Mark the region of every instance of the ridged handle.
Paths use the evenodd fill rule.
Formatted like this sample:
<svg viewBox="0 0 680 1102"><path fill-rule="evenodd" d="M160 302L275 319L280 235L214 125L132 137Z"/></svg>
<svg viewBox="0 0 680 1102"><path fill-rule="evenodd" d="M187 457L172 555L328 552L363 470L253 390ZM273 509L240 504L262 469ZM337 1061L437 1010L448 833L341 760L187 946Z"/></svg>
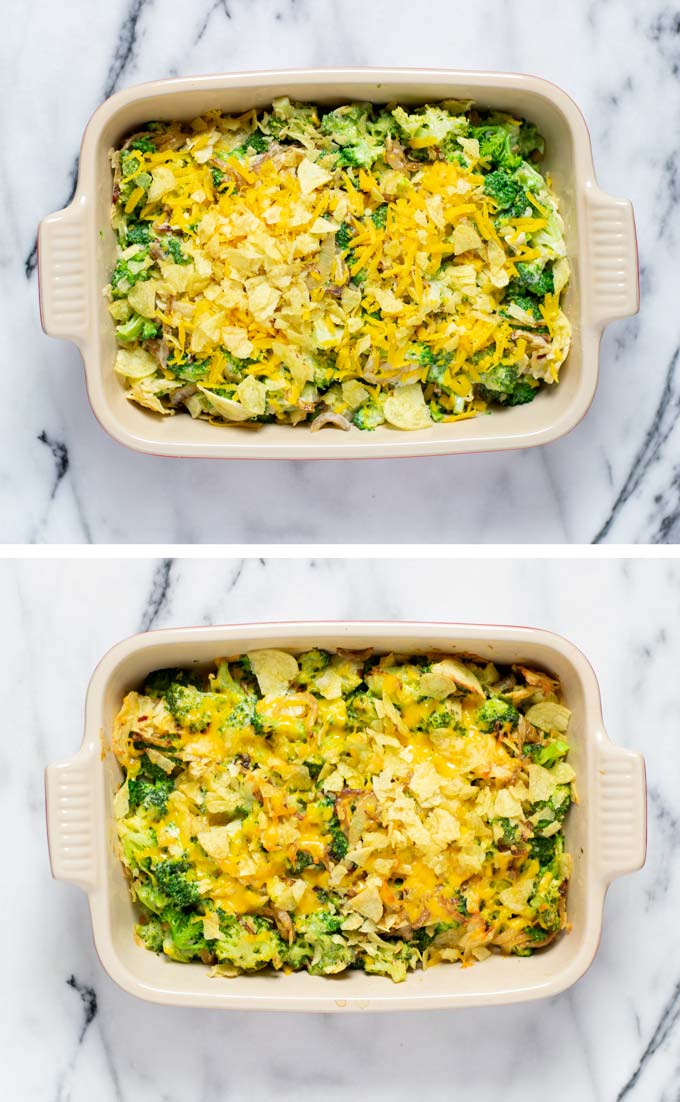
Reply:
<svg viewBox="0 0 680 1102"><path fill-rule="evenodd" d="M585 288L586 306L592 321L598 327L603 327L612 321L634 315L639 310L639 276L637 242L633 209L629 201L610 197L593 186L586 192L586 200L589 246L590 278Z"/></svg>
<svg viewBox="0 0 680 1102"><path fill-rule="evenodd" d="M598 767L597 814L597 838L598 862L602 876L607 881L640 868L644 863L646 855L647 817L646 783L644 759L640 754L617 747L610 744L600 751Z"/></svg>
<svg viewBox="0 0 680 1102"><path fill-rule="evenodd" d="M94 832L95 790L96 777L94 765L95 750L91 747L81 749L73 759L51 765L46 769L45 779L48 839L52 873L55 878L71 882L89 891L96 886L97 864Z"/></svg>
<svg viewBox="0 0 680 1102"><path fill-rule="evenodd" d="M38 239L39 285L41 318L43 329L48 335L69 339L81 344L86 338L89 322L89 299L90 283L87 260L85 224L86 208L84 199L76 199L70 206L45 218L40 225Z"/></svg>

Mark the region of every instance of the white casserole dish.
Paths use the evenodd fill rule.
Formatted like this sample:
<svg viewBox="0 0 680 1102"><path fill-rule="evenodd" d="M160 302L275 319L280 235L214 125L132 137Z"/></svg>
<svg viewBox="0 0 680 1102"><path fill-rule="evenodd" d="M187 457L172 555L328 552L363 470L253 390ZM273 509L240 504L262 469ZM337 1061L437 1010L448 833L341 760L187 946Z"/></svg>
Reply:
<svg viewBox="0 0 680 1102"><path fill-rule="evenodd" d="M631 203L606 196L596 185L588 129L576 104L557 86L531 76L443 70L386 69L316 69L254 72L164 80L126 89L107 100L91 117L82 142L77 189L72 204L42 221L39 233L39 274L42 326L48 334L73 340L82 352L91 407L103 427L118 441L139 451L162 455L219 458L357 458L447 454L533 446L554 440L574 427L586 413L594 394L598 376L600 335L607 322L636 313L639 303L637 251ZM265 106L280 95L327 105L352 100L416 103L452 98L472 100L480 106L505 110L535 122L546 139L545 167L552 174L564 217L572 277L564 306L573 324L573 344L558 387L544 388L533 403L485 416L407 433L384 425L372 432L327 430L312 434L306 428L272 424L253 430L192 420L187 414L164 418L129 402L113 369L116 345L114 327L102 294L114 265L115 241L109 222L112 186L108 152L120 139L150 119L192 118L215 106L232 113Z"/></svg>
<svg viewBox="0 0 680 1102"><path fill-rule="evenodd" d="M429 623L351 622L310 622L173 629L132 636L107 652L94 673L87 692L84 741L74 759L49 766L46 772L47 821L52 875L82 887L88 894L96 949L107 972L125 990L147 1000L172 1005L219 1008L304 1011L408 1010L510 1003L555 995L579 979L592 962L600 939L604 898L611 879L642 867L646 845L646 793L642 755L613 746L604 731L597 680L584 655L568 641L550 632L527 628ZM410 974L401 985L358 971L339 977L313 977L306 973L246 975L231 979L211 978L203 964L180 964L147 951L133 940L134 909L114 843L112 798L122 775L110 748L110 731L124 694L139 685L152 669L211 662L216 656L271 646L300 651L317 645L329 649L374 647L377 652L467 652L492 661L535 663L560 677L567 705L572 709L570 761L576 770L580 800L567 817L566 839L575 864L568 897L568 914L574 930L531 958L494 956L470 968L444 964Z"/></svg>

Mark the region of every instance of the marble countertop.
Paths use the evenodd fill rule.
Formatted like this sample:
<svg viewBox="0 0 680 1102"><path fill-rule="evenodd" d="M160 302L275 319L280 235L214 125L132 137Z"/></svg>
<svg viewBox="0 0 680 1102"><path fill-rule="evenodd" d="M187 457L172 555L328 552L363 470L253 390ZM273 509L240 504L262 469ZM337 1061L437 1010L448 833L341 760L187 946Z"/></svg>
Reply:
<svg viewBox="0 0 680 1102"><path fill-rule="evenodd" d="M215 1102L223 1099L288 1102L406 1102L416 1096L436 1100L458 1097L526 1102L527 1098L641 1102L678 1097L680 1086L680 947L676 930L680 895L677 721L677 656L680 639L680 565L670 561L432 561L426 562L341 560L141 561L24 561L0 566L0 600L4 624L3 669L13 690L5 707L0 765L0 826L18 913L7 899L1 911L0 1016L2 1096L29 1102L110 1102ZM615 882L606 901L602 946L588 974L571 990L549 1001L495 1009L339 1017L178 1010L145 1004L120 991L102 970L94 951L86 898L77 888L49 879L42 788L43 766L74 754L82 736L83 696L97 659L115 642L140 629L175 625L316 617L462 620L533 624L561 632L584 650L600 678L605 721L612 739L646 754L650 799L649 857L644 871ZM101 605L101 593L126 595Z"/></svg>
<svg viewBox="0 0 680 1102"><path fill-rule="evenodd" d="M80 0L54 5L25 0L4 29L1 83L6 160L0 177L0 300L13 380L11 399L0 404L0 539L6 542L591 542L675 542L680 536L680 382L676 260L679 233L677 117L680 106L678 17L665 0L579 0L547 10L541 0L463 5L445 0L425 0L416 11L401 7L397 18L387 0L205 0L188 5L177 0L115 0L100 6ZM90 113L113 91L141 81L167 76L253 68L368 64L453 67L529 71L562 84L581 106L591 128L598 181L612 195L626 195L635 203L641 255L643 310L638 318L611 326L603 339L601 382L590 415L565 439L532 452L346 464L188 462L139 456L112 442L98 427L87 402L79 354L74 346L45 337L39 328L35 242L37 220L67 203L74 185L80 136ZM229 508L213 507L223 497Z"/></svg>

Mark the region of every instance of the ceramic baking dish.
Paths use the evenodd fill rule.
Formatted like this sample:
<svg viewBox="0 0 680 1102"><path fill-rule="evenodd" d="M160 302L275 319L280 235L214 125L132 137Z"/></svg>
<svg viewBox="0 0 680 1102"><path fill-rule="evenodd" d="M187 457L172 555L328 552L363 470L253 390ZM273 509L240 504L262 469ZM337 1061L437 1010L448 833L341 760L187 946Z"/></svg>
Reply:
<svg viewBox="0 0 680 1102"><path fill-rule="evenodd" d="M524 75L438 70L392 69L310 69L244 73L165 80L127 89L108 99L94 114L85 131L81 151L77 192L69 207L44 219L39 231L39 273L42 324L47 333L76 341L83 356L90 402L98 420L115 439L136 450L162 455L221 458L356 458L446 454L532 446L552 441L573 428L588 410L597 384L600 335L607 322L635 313L639 303L637 253L631 203L606 196L596 185L588 129L576 104L554 84ZM115 241L109 222L112 178L107 153L122 138L149 119L192 118L216 106L230 113L267 105L278 95L325 104L354 100L417 103L453 98L471 99L479 106L506 110L534 121L546 138L545 167L551 172L562 206L573 273L565 307L573 323L573 345L558 387L544 389L533 403L482 417L406 433L383 425L372 432L327 430L311 435L308 429L271 424L254 431L233 426L218 426L183 415L163 417L130 403L112 369L115 352L114 327L102 294L114 263Z"/></svg>
<svg viewBox="0 0 680 1102"><path fill-rule="evenodd" d="M53 876L81 886L88 894L96 949L106 970L127 992L158 1003L199 1007L311 1011L407 1010L509 1003L555 995L575 982L591 964L600 939L605 892L611 880L644 864L646 840L646 798L644 764L641 755L612 745L604 731L597 680L584 655L568 641L548 632L526 628L431 623L329 622L243 625L158 631L131 637L110 650L95 671L87 692L84 740L75 758L50 766L46 772L47 823ZM528 958L494 956L470 968L443 965L412 973L401 985L356 970L341 977L313 977L306 973L249 975L230 979L210 977L204 964L179 964L140 947L133 938L134 909L115 848L111 800L122 775L108 744L112 722L125 692L138 687L153 669L211 662L217 656L262 647L284 647L298 652L317 645L329 649L374 647L377 652L467 652L492 661L534 663L560 677L566 701L573 712L570 737L580 803L569 812L565 836L575 864L567 903L573 929L544 951Z"/></svg>

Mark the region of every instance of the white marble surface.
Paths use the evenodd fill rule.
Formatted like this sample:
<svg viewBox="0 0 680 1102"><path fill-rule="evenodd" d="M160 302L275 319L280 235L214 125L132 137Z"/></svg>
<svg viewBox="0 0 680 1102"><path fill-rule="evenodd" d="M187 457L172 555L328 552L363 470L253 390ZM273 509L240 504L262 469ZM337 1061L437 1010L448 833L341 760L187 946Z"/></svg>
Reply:
<svg viewBox="0 0 680 1102"><path fill-rule="evenodd" d="M579 0L546 6L545 0L482 1L422 0L416 7L379 0L113 0L106 4L7 0L0 69L4 165L0 174L0 304L8 393L0 408L0 539L7 542L303 542L496 542L677 541L680 536L680 368L678 364L677 251L680 231L678 130L680 43L677 11L665 0ZM163 76L265 67L350 64L438 66L529 71L557 81L577 99L591 127L597 173L604 189L634 200L640 243L644 304L640 318L612 326L603 340L601 384L588 418L566 439L531 453L349 464L191 463L138 456L109 440L96 424L87 403L79 355L74 346L46 338L39 331L34 245L37 220L68 202L74 179L79 141L86 119L107 94L126 85Z"/></svg>
<svg viewBox="0 0 680 1102"><path fill-rule="evenodd" d="M680 564L670 561L403 562L274 560L79 562L0 563L0 602L4 615L2 667L11 690L5 700L0 759L0 833L9 880L0 914L0 1096L26 1102L213 1102L217 1100L301 1102L408 1102L415 1097L436 1101L457 1098L524 1102L528 1099L649 1102L679 1098L680 1087L680 953L676 921L680 902L677 687L680 634ZM94 953L85 896L76 888L49 879L42 790L44 764L73 754L82 736L83 695L92 669L105 650L125 635L150 626L314 617L441 619L533 624L560 631L584 649L600 679L606 723L613 740L646 753L650 791L649 856L645 870L614 883L607 899L601 948L589 973L570 991L549 1001L497 1009L338 1017L178 1010L147 1005L121 992L103 972Z"/></svg>

